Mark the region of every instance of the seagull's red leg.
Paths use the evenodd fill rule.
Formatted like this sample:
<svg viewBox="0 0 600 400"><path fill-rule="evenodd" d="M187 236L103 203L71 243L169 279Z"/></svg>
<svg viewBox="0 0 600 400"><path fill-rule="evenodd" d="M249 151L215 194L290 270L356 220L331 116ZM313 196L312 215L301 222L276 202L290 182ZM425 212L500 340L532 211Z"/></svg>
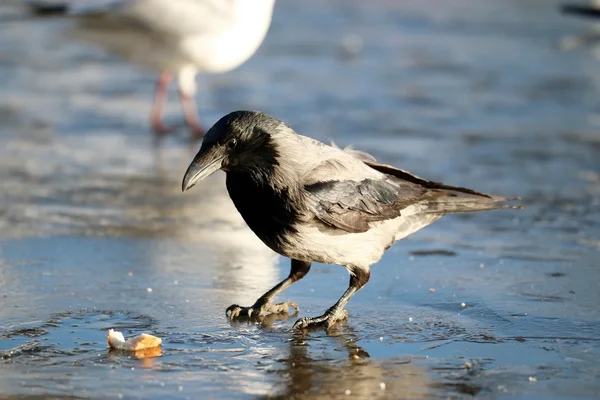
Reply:
<svg viewBox="0 0 600 400"><path fill-rule="evenodd" d="M172 79L172 76L170 72L165 70L161 72L156 86L154 102L150 116L150 120L152 129L157 136L160 137L171 132L173 130L168 128L164 125L162 120L164 111L164 106L167 99L167 92L169 84Z"/></svg>
<svg viewBox="0 0 600 400"><path fill-rule="evenodd" d="M201 127L198 116L197 111L197 107L196 102L194 96L187 95L180 91L180 101L184 115L185 120L191 132L191 136L192 140L197 140L202 138L206 134L205 130Z"/></svg>

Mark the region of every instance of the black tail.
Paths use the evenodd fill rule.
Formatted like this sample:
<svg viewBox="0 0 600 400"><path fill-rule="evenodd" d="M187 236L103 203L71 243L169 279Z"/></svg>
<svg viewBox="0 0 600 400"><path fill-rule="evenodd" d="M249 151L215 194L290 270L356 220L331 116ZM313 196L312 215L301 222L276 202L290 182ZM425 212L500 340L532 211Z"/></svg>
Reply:
<svg viewBox="0 0 600 400"><path fill-rule="evenodd" d="M481 211L499 209L517 209L524 208L520 205L516 205L506 204L506 202L517 200L521 198L506 198L476 191L468 188L451 186L421 178L407 171L387 165L380 164L370 161L363 161L369 166L385 174L391 175L418 185L429 190L429 199L424 202L427 206L426 213L442 214Z"/></svg>
<svg viewBox="0 0 600 400"><path fill-rule="evenodd" d="M472 212L502 209L522 209L523 205L518 205L506 204L506 202L520 200L520 198L505 198L498 196L489 195L483 196L464 193L458 193L451 190L434 190L436 195L425 203L428 207L423 211L426 213L443 213L441 214Z"/></svg>

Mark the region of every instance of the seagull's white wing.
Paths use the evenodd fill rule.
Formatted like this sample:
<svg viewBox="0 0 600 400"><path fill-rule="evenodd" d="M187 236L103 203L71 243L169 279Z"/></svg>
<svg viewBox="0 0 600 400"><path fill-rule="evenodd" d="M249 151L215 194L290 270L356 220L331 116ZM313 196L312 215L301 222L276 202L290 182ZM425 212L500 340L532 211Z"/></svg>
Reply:
<svg viewBox="0 0 600 400"><path fill-rule="evenodd" d="M217 34L221 31L228 30L235 16L236 7L239 0L129 0L122 10L125 15L145 25L150 29L169 35L180 36L203 34Z"/></svg>
<svg viewBox="0 0 600 400"><path fill-rule="evenodd" d="M138 28L142 28L162 34L179 37L200 34L216 34L229 28L229 25L235 17L236 7L240 0L83 0L60 1L48 0L42 0L29 3L39 12L57 14L62 14L76 18L90 18L99 17L110 23L134 24Z"/></svg>

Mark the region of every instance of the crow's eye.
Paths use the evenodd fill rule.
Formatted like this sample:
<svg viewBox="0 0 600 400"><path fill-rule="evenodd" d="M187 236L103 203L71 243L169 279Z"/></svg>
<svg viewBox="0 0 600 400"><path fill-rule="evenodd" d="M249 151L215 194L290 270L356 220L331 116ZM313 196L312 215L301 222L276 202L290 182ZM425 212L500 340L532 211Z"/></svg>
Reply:
<svg viewBox="0 0 600 400"><path fill-rule="evenodd" d="M233 139L231 139L226 143L226 147L229 149L232 149L236 147L237 145L237 141L234 137Z"/></svg>

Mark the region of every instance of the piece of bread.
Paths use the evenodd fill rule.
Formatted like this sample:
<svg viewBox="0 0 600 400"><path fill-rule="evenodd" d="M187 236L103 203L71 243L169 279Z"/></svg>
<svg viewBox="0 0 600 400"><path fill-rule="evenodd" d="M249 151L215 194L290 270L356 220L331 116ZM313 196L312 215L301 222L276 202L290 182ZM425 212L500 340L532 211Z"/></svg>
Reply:
<svg viewBox="0 0 600 400"><path fill-rule="evenodd" d="M112 329L109 329L107 337L107 341L110 348L120 350L137 352L138 351L159 347L163 340L153 335L146 334L142 334L126 340L121 332L116 331Z"/></svg>

